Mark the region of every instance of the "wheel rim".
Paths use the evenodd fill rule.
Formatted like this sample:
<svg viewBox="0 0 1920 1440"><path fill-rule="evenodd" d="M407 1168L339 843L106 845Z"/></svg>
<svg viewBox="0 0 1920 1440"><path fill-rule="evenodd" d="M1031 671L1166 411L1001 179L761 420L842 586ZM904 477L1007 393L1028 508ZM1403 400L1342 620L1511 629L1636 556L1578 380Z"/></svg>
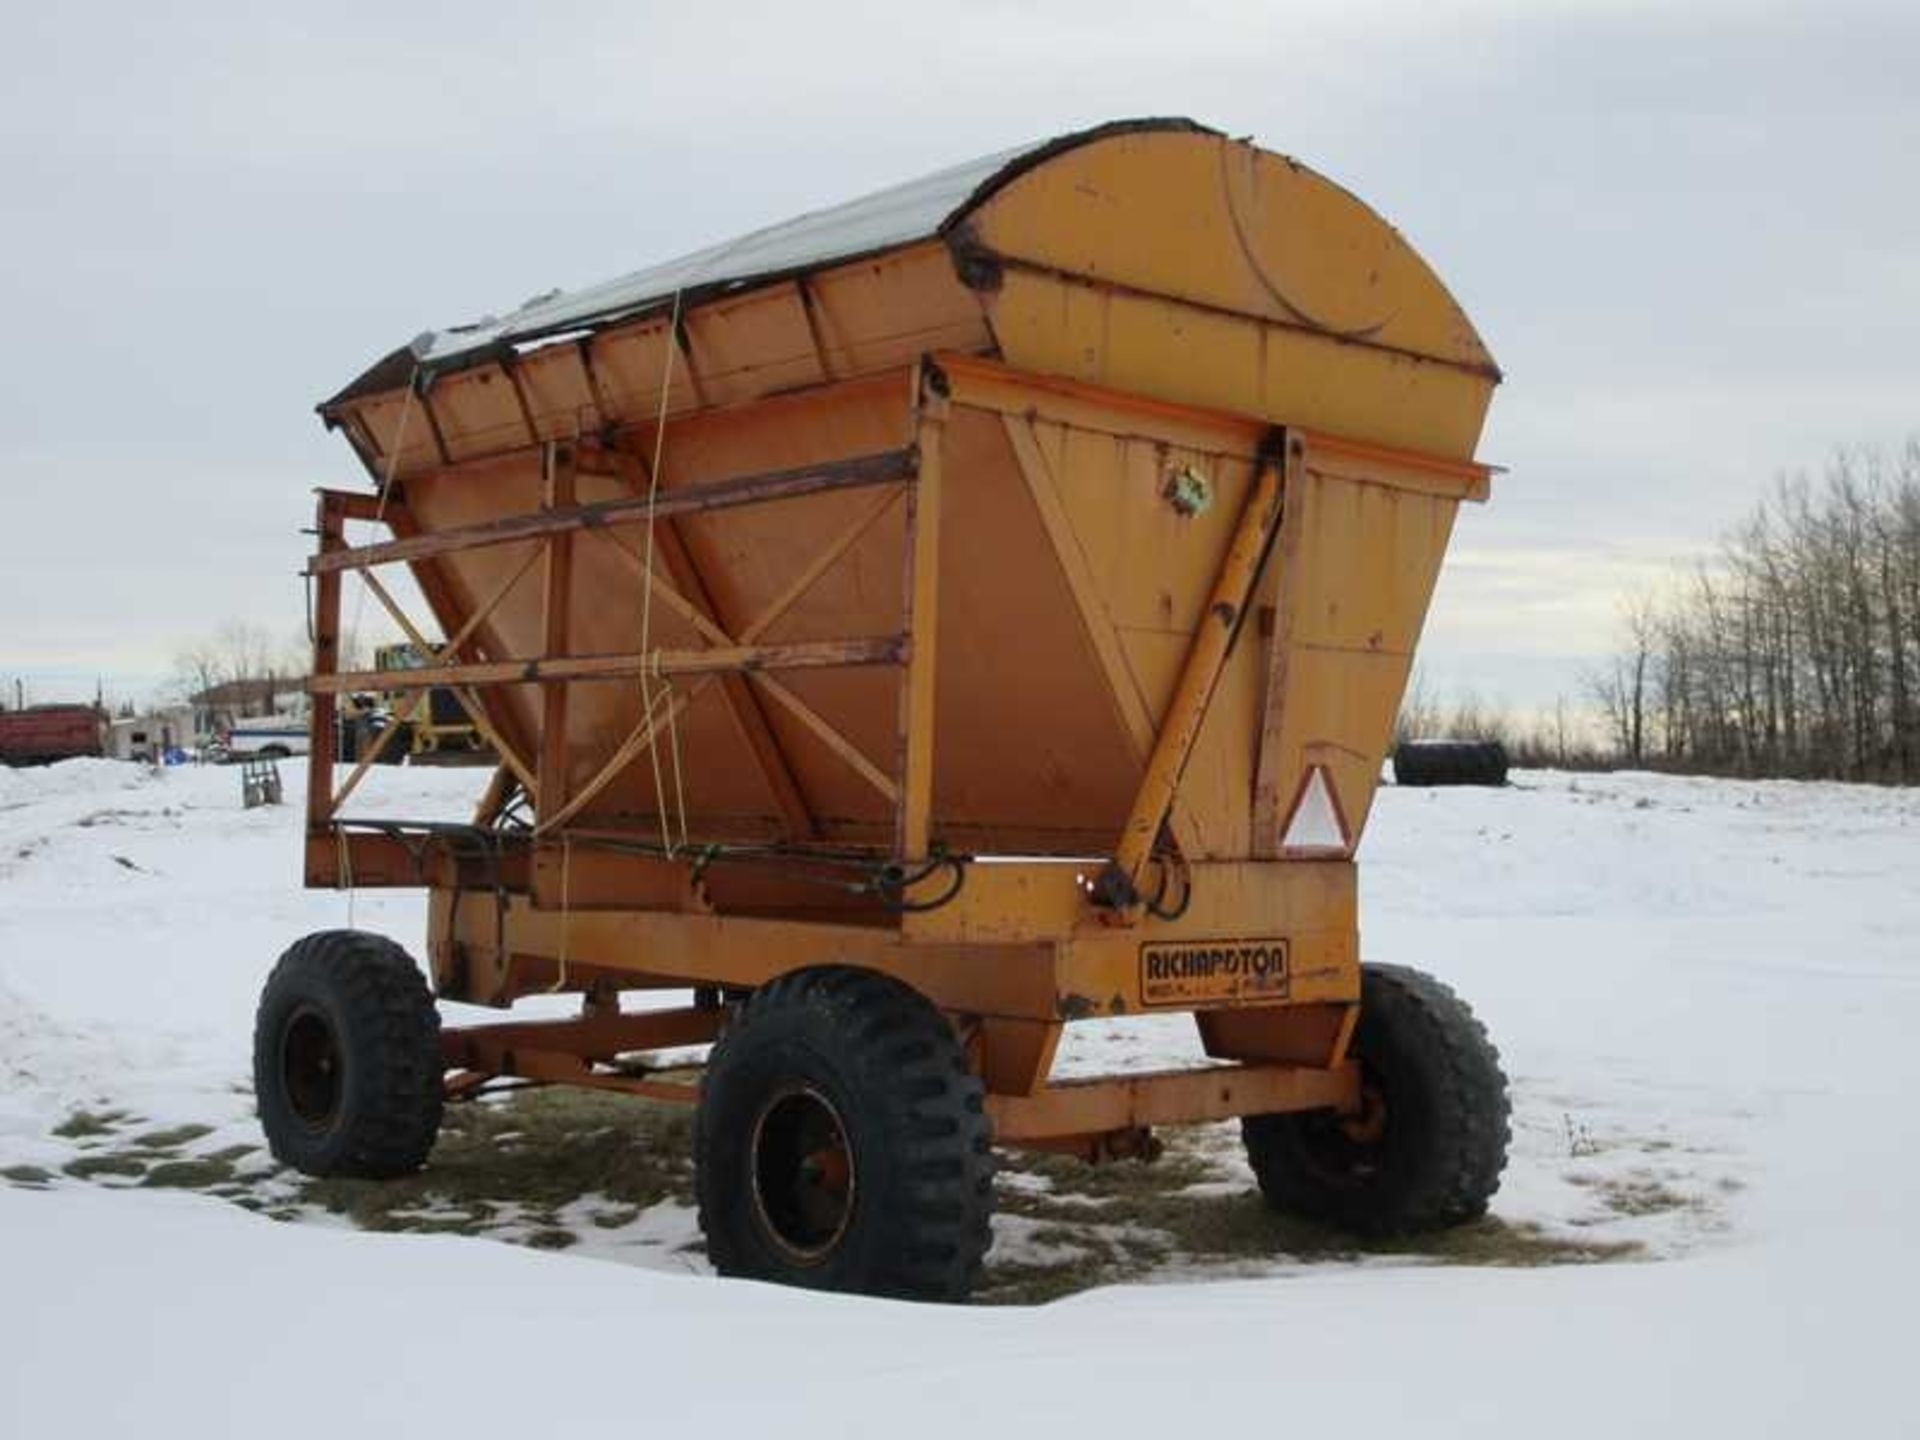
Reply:
<svg viewBox="0 0 1920 1440"><path fill-rule="evenodd" d="M1391 1119L1385 1087L1372 1067L1363 1065L1360 1111L1348 1116L1318 1112L1302 1116L1298 1134L1300 1160L1324 1181L1345 1189L1365 1186L1387 1161Z"/></svg>
<svg viewBox="0 0 1920 1440"><path fill-rule="evenodd" d="M1377 1077L1369 1071L1363 1071L1359 1112L1341 1118L1340 1127L1342 1134L1357 1147L1378 1147L1386 1136L1389 1118L1386 1095Z"/></svg>
<svg viewBox="0 0 1920 1440"><path fill-rule="evenodd" d="M327 1017L312 1005L302 1005L292 1013L283 1029L280 1048L280 1065L282 1088L294 1117L307 1128L318 1131L328 1129L340 1109L342 1072L341 1053L333 1027Z"/></svg>
<svg viewBox="0 0 1920 1440"><path fill-rule="evenodd" d="M752 1192L757 1216L767 1236L789 1257L803 1264L817 1263L830 1254L846 1232L852 1214L856 1185L853 1158L845 1127L835 1106L819 1091L806 1085L779 1090L761 1109L752 1130Z"/></svg>

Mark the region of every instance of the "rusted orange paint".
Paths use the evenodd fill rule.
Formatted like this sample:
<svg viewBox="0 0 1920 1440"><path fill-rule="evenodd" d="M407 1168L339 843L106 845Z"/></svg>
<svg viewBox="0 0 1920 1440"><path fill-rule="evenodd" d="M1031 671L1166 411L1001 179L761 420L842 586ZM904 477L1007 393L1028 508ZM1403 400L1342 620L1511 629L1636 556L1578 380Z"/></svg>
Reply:
<svg viewBox="0 0 1920 1440"><path fill-rule="evenodd" d="M344 401L336 414L371 472L395 478L394 508L341 499L331 514L393 519L396 534L434 534L573 502L586 505L919 447L903 504L840 491L676 519L671 563L644 575L645 517L628 511L589 541L537 539L422 558L415 566L444 634L492 604L463 649L493 729L539 767L538 842L507 841L498 886L474 887L472 856L328 830L325 786L316 789L307 858L309 883L428 884L432 966L442 995L496 1005L549 986L749 988L800 967L850 963L899 977L955 1017L1006 1134L1039 1142L1267 1108L1354 1103L1345 1057L1360 994L1353 845L1358 843L1458 504L1487 498L1491 471L1473 457L1498 370L1459 306L1401 236L1352 195L1299 164L1213 134L1121 133L1061 151L998 189L966 218L971 270L938 238L699 301L678 318L647 314L440 378L424 401L397 390ZM1241 1063L1212 1081L1176 1076L1066 1088L1045 1083L1063 1024L1146 1009L1141 946L1185 942L1286 954L1284 986L1205 988L1194 1004L1209 1051ZM956 895L922 913L810 881L776 856L727 865L619 848L661 838L665 806L634 664L652 589L646 644L668 684L691 842L912 861L946 853L1019 859L968 864ZM1290 859L1280 845L1289 810L1314 772L1326 776L1349 846L1336 858ZM1117 856L1159 905L1103 914L1088 885ZM545 1078L600 1083L577 1037L529 1053ZM743 667L768 654L834 662L755 678ZM943 896L952 872L937 870L893 898L919 903ZM855 668L848 642L879 636L899 645ZM725 683L689 674L702 654L734 667ZM543 546L548 584L511 584Z"/></svg>

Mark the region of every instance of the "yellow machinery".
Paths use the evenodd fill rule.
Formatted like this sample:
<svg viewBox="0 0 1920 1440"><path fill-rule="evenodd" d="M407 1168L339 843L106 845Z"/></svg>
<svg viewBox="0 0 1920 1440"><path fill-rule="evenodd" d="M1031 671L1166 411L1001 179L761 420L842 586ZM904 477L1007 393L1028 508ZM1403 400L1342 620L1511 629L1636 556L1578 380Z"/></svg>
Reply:
<svg viewBox="0 0 1920 1440"><path fill-rule="evenodd" d="M1296 162L1182 121L1124 122L980 161L643 272L414 342L321 405L373 482L320 496L307 883L428 888L433 990L492 1007L559 990L583 996L579 1017L443 1030L417 971L392 941L352 931L309 936L286 954L262 998L255 1056L263 1118L277 1155L314 1173L394 1174L423 1164L446 1099L507 1075L697 1103L697 1189L711 1257L722 1272L933 1299L966 1295L988 1244L993 1145L1049 1147L1100 1159L1150 1153L1153 1126L1240 1118L1254 1170L1274 1205L1373 1233L1437 1228L1482 1214L1506 1158L1507 1095L1492 1046L1451 991L1414 971L1360 965L1354 859L1457 504L1489 492L1474 450L1498 371L1465 315L1404 239L1352 195ZM347 818L341 808L366 766L340 774L330 753L335 696L394 686L450 688L502 761L471 825ZM1173 1073L1051 1079L1065 1024L1191 1012L1209 1063ZM405 675L338 671L342 582L357 574L418 646L427 642L378 575L407 564L447 641ZM717 1041L698 1085L636 1070L635 1053ZM680 1004L622 1005L631 991L679 992ZM351 521L391 533L350 544Z"/></svg>
<svg viewBox="0 0 1920 1440"><path fill-rule="evenodd" d="M424 691L387 690L386 697L394 724L402 726L402 738L395 743L413 755L464 754L479 751L484 743L459 697L444 685ZM422 668L429 663L432 647L405 641L379 647L374 651L375 670L385 673Z"/></svg>

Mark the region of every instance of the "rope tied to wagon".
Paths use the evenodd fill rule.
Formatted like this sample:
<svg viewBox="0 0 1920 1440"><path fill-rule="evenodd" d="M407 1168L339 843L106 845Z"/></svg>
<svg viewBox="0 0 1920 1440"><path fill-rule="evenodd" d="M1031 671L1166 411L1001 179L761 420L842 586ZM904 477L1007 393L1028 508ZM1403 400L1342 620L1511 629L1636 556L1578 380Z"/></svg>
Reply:
<svg viewBox="0 0 1920 1440"><path fill-rule="evenodd" d="M650 741L648 748L664 850L670 859L689 842L681 748L677 725L677 711L672 682L660 672L660 651L652 641L656 509L663 460L669 398L682 310L684 288L675 288L665 335L665 352L656 414L653 456L648 472L645 550L643 560L640 652L649 657L649 665L640 675L642 710ZM669 815L666 784L657 741L657 704L664 699L666 710L665 718L673 777L674 811Z"/></svg>
<svg viewBox="0 0 1920 1440"><path fill-rule="evenodd" d="M421 387L422 370L417 358L404 386L402 406L381 484L373 522L379 525L384 519L394 487L416 394ZM367 593L366 576L364 569L358 571L363 581L356 591L353 617L347 631L347 652L357 652L358 639Z"/></svg>
<svg viewBox="0 0 1920 1440"><path fill-rule="evenodd" d="M336 823L333 828L338 848L341 881L346 894L346 929L354 929L355 909L355 890L352 873L351 850L344 827Z"/></svg>

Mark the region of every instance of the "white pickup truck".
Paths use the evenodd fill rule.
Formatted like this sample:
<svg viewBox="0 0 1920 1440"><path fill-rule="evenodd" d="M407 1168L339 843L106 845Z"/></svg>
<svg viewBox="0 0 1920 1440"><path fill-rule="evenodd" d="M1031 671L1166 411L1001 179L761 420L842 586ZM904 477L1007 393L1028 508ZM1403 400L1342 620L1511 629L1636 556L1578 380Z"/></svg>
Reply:
<svg viewBox="0 0 1920 1440"><path fill-rule="evenodd" d="M280 759L309 753L310 740L307 722L303 719L280 716L236 720L219 742L225 759Z"/></svg>

